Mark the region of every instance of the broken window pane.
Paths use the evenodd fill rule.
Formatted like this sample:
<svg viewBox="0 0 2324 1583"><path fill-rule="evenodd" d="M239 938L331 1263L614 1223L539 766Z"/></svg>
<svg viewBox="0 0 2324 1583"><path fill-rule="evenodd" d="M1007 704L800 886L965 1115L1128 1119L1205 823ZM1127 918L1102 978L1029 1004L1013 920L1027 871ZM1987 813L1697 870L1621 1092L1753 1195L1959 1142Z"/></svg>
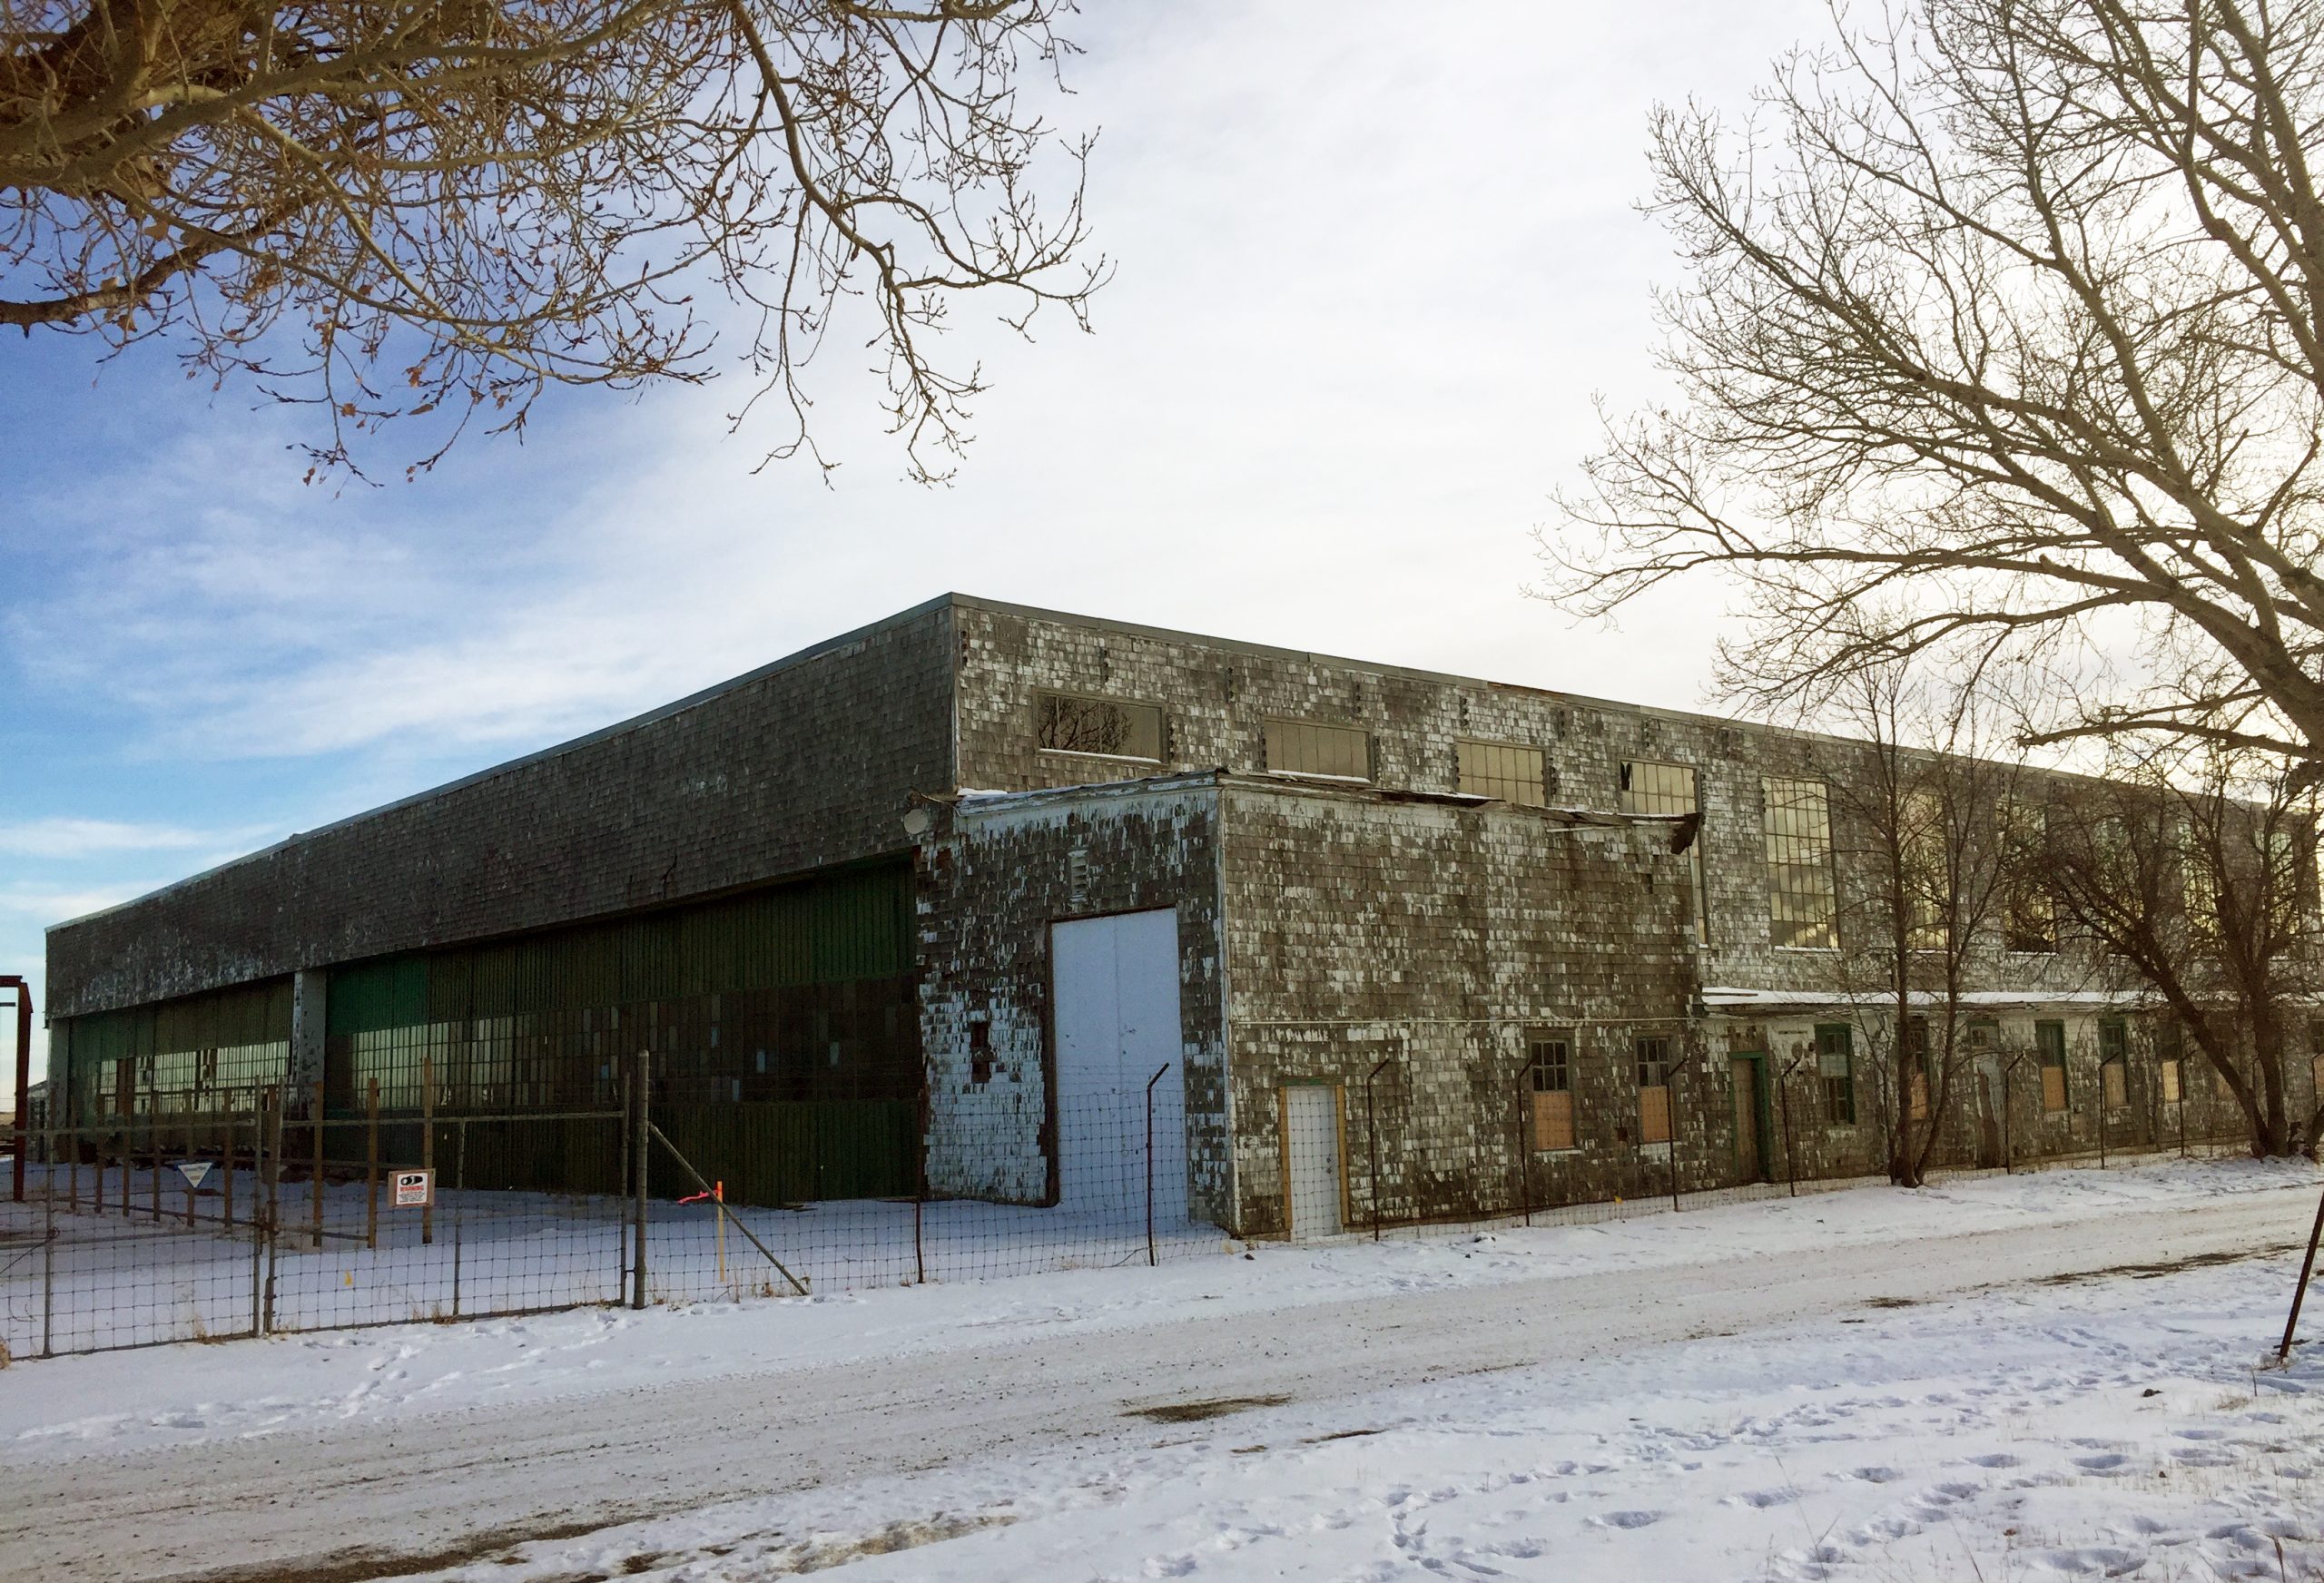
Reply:
<svg viewBox="0 0 2324 1583"><path fill-rule="evenodd" d="M1778 948L1837 948L1835 894L1827 787L1820 781L1763 778L1764 824L1770 900L1771 944Z"/></svg>
<svg viewBox="0 0 2324 1583"><path fill-rule="evenodd" d="M1700 812L1696 772L1692 766L1635 760L1620 764L1617 807L1623 812L1649 816L1688 815ZM1703 842L1699 831L1689 851L1694 922L1699 941L1709 942L1707 896L1703 862Z"/></svg>
<svg viewBox="0 0 2324 1583"><path fill-rule="evenodd" d="M1160 762L1163 713L1158 707L1103 698L1044 692L1037 700L1037 740L1040 749Z"/></svg>
<svg viewBox="0 0 2324 1583"><path fill-rule="evenodd" d="M1541 749L1511 744L1464 741L1456 742L1459 792L1491 797L1527 806L1542 806L1545 802L1544 757Z"/></svg>
<svg viewBox="0 0 2324 1583"><path fill-rule="evenodd" d="M1265 726L1265 769L1270 772L1314 775L1356 781L1370 781L1369 734L1362 729L1285 720L1269 720Z"/></svg>

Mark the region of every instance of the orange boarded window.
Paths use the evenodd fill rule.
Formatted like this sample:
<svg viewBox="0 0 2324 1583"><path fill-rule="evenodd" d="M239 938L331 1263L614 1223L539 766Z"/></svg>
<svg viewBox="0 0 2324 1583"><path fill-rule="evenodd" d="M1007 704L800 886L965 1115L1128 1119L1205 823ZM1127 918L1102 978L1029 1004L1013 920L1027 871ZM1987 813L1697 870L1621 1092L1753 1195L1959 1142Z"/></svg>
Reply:
<svg viewBox="0 0 2324 1583"><path fill-rule="evenodd" d="M1640 1140L1642 1144L1666 1144L1672 1138L1670 1090L1671 1039L1663 1036L1638 1037L1635 1047L1638 1079Z"/></svg>
<svg viewBox="0 0 2324 1583"><path fill-rule="evenodd" d="M1528 1042L1529 1061L1528 1077L1531 1108L1532 1148L1542 1153L1576 1148L1571 1070L1571 1035L1565 1030L1531 1036Z"/></svg>

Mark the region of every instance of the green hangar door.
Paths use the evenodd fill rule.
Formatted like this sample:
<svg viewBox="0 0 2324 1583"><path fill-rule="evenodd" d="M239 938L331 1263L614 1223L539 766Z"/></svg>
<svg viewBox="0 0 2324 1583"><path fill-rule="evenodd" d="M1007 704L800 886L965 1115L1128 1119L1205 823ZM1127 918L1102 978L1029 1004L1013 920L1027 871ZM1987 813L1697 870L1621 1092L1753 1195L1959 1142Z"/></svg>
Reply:
<svg viewBox="0 0 2324 1583"><path fill-rule="evenodd" d="M1054 923L1051 945L1059 1207L1082 1213L1143 1215L1150 1180L1155 1223L1179 1224L1187 1218L1187 1166L1177 925L1176 909L1167 909ZM1147 1148L1150 1086L1151 1153Z"/></svg>

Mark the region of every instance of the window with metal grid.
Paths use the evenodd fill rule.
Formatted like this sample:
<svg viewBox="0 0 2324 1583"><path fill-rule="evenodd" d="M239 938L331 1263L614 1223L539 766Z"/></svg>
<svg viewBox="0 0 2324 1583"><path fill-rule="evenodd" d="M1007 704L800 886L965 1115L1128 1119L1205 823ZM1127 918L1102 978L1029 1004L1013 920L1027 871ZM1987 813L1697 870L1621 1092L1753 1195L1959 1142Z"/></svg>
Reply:
<svg viewBox="0 0 2324 1583"><path fill-rule="evenodd" d="M1827 1125L1853 1126L1857 1118L1854 1086L1852 1027L1843 1024L1819 1024L1817 1028L1817 1068L1823 1093Z"/></svg>
<svg viewBox="0 0 2324 1583"><path fill-rule="evenodd" d="M1771 944L1780 949L1836 949L1836 906L1827 793L1821 781L1763 777L1764 829L1770 901Z"/></svg>
<svg viewBox="0 0 2324 1583"><path fill-rule="evenodd" d="M1364 729L1288 720L1269 720L1265 726L1265 769L1270 772L1309 775L1354 781L1370 781L1369 734Z"/></svg>
<svg viewBox="0 0 2324 1583"><path fill-rule="evenodd" d="M1492 797L1527 806L1543 806L1546 802L1545 759L1541 749L1515 744L1463 740L1455 743L1459 792L1465 794Z"/></svg>

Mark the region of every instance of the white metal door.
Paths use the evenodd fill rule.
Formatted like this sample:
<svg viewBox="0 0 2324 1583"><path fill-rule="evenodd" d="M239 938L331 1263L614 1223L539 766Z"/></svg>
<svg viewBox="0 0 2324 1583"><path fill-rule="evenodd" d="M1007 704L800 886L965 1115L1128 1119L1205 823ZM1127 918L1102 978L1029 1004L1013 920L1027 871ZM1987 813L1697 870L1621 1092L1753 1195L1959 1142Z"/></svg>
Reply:
<svg viewBox="0 0 2324 1583"><path fill-rule="evenodd" d="M1285 1089L1285 1145L1286 1149L1291 1235L1298 1241L1335 1235L1342 1231L1342 1175L1336 1089L1320 1086L1296 1086Z"/></svg>
<svg viewBox="0 0 2324 1583"><path fill-rule="evenodd" d="M1060 1207L1143 1213L1147 1190L1147 1085L1159 1068L1168 1068L1153 1088L1153 1203L1157 1224L1186 1219L1186 1157L1177 914L1169 909L1055 923L1051 938Z"/></svg>

